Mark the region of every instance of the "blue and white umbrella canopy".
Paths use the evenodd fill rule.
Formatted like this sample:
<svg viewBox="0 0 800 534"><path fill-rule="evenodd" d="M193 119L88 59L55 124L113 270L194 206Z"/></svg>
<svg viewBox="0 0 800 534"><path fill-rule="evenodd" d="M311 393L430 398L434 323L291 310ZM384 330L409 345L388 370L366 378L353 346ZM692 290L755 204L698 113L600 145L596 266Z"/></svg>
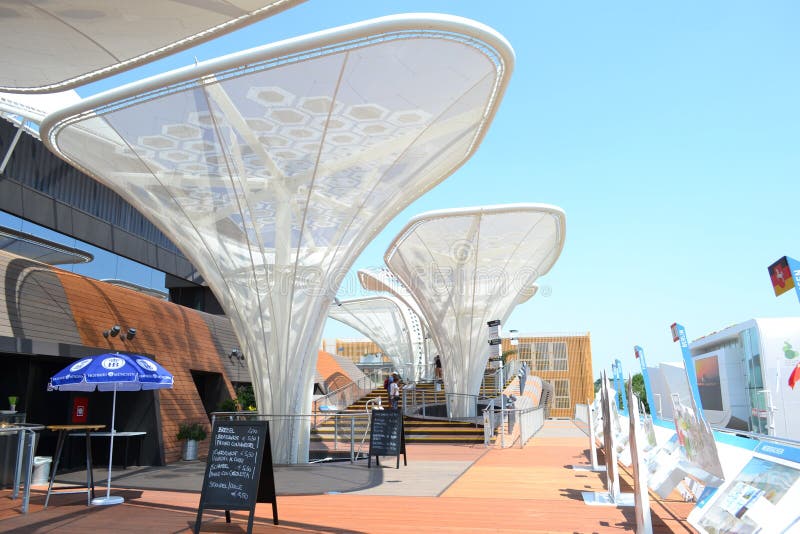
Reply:
<svg viewBox="0 0 800 534"><path fill-rule="evenodd" d="M131 391L164 389L173 387L173 376L160 365L149 358L141 355L132 355L116 353L107 353L84 358L63 369L51 377L47 390L78 391L114 391L113 401L107 487L106 496L93 499L91 504L100 505L118 504L124 501L123 497L110 496L111 474L115 425L116 397L117 391Z"/></svg>
<svg viewBox="0 0 800 534"><path fill-rule="evenodd" d="M171 388L173 384L173 376L160 365L149 358L139 355L132 355L116 353L108 353L82 359L61 370L51 378L48 389L71 391L133 391Z"/></svg>

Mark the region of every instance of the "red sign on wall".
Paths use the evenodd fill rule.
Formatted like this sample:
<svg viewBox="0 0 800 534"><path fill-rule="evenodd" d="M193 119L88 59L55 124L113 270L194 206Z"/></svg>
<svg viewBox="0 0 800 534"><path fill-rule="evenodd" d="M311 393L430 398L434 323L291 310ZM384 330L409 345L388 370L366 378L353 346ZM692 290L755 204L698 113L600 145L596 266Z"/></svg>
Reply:
<svg viewBox="0 0 800 534"><path fill-rule="evenodd" d="M72 413L71 420L72 424L87 423L88 417L88 397L75 397L73 400Z"/></svg>

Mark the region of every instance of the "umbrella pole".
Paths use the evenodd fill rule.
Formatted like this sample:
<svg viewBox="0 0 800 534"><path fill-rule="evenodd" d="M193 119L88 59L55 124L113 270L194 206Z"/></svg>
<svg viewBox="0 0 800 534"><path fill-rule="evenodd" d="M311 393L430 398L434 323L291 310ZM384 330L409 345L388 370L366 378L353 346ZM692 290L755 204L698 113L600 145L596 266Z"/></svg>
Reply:
<svg viewBox="0 0 800 534"><path fill-rule="evenodd" d="M124 498L119 496L110 497L111 477L114 437L115 431L115 417L116 407L117 385L118 384L114 383L112 410L112 416L110 440L109 458L107 482L107 489L105 497L96 498L92 500L92 505L107 505L118 504L124 502Z"/></svg>

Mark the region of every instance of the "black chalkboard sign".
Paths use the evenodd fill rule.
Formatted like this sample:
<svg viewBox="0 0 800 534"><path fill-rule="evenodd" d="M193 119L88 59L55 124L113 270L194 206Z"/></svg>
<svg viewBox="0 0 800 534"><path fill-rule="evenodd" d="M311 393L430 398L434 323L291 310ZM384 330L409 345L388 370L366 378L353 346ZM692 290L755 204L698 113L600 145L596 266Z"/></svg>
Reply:
<svg viewBox="0 0 800 534"><path fill-rule="evenodd" d="M268 421L234 421L216 420L213 429L194 532L199 533L203 509L226 510L226 521L230 523L230 510L250 510L247 532L252 532L252 528L256 502L273 502L273 521L277 526L278 520Z"/></svg>
<svg viewBox="0 0 800 534"><path fill-rule="evenodd" d="M399 469L400 454L403 454L404 465L407 465L406 450L402 411L395 409L387 410L373 410L371 415L370 440L368 467L371 467L372 456L376 456L376 465L380 465L378 457L397 455L397 468Z"/></svg>

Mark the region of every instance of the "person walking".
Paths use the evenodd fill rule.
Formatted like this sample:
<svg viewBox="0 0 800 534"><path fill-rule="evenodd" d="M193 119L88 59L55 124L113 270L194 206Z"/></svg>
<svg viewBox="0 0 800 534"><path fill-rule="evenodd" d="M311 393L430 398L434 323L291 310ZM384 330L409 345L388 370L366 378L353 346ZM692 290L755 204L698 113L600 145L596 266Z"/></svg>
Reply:
<svg viewBox="0 0 800 534"><path fill-rule="evenodd" d="M437 380L441 380L442 378L442 364L440 358L441 357L437 354L435 357L434 366L435 364L435 376Z"/></svg>

